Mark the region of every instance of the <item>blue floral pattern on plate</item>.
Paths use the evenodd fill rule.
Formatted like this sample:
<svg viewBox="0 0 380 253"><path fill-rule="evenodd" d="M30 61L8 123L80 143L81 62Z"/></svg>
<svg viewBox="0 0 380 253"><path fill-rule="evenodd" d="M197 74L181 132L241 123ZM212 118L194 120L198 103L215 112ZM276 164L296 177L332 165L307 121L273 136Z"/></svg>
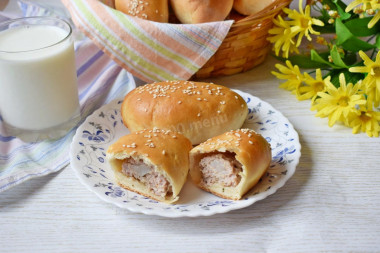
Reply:
<svg viewBox="0 0 380 253"><path fill-rule="evenodd" d="M70 152L71 166L79 179L87 188L103 200L134 212L167 217L183 217L208 216L218 213L222 213L246 207L276 192L294 173L299 160L301 147L299 141L298 135L291 124L282 114L267 103L249 94L236 90L248 103L249 112L243 128L250 128L263 135L272 146L272 162L266 173L255 187L249 191L243 199L238 201L226 200L200 190L190 182L186 183L180 194L180 199L177 203L170 205L158 202L119 187L114 181L113 174L106 160L106 151L108 146L124 135L128 134L129 130L123 125L120 113L121 100L115 100L94 112L77 130L72 142Z"/></svg>

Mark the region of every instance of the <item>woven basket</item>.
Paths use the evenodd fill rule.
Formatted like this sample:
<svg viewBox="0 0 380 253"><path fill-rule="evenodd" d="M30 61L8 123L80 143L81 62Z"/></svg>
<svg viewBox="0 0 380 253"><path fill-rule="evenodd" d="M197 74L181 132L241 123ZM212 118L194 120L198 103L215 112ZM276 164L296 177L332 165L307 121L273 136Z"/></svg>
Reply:
<svg viewBox="0 0 380 253"><path fill-rule="evenodd" d="M292 0L276 0L275 2L259 13L238 20L232 25L230 30L220 46L216 52L208 61L194 76L194 78L204 78L236 74L242 72L249 70L263 62L270 51L270 43L267 39L268 35L268 30L272 28L273 24L273 18L281 13L283 8L289 6Z"/></svg>

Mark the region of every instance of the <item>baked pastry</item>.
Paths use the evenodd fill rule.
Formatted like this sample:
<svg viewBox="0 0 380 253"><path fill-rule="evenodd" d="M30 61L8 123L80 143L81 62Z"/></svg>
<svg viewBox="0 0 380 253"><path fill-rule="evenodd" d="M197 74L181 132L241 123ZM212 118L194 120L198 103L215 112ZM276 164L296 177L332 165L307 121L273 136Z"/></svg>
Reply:
<svg viewBox="0 0 380 253"><path fill-rule="evenodd" d="M234 0L233 7L235 10L241 14L246 15L251 15L259 12L267 7L272 4L275 0Z"/></svg>
<svg viewBox="0 0 380 253"><path fill-rule="evenodd" d="M176 16L182 23L187 24L202 23L207 22L220 21L224 20L230 12L232 8L233 4L233 0L170 0L171 6Z"/></svg>
<svg viewBox="0 0 380 253"><path fill-rule="evenodd" d="M121 107L121 115L124 123L132 132L144 129L150 129L155 127L180 132L189 139L194 144L198 144L212 137L223 133L227 131L240 128L246 119L248 112L247 104L242 97L235 92L226 87L214 84L200 82L182 81L168 81L164 82L154 83L138 87L126 95Z"/></svg>
<svg viewBox="0 0 380 253"><path fill-rule="evenodd" d="M112 8L115 8L115 0L100 0L102 3Z"/></svg>
<svg viewBox="0 0 380 253"><path fill-rule="evenodd" d="M115 0L115 9L120 11L126 14L149 20L158 22L167 23L168 21L168 0Z"/></svg>
<svg viewBox="0 0 380 253"><path fill-rule="evenodd" d="M189 165L188 154L192 147L190 141L181 134L167 130L151 129L153 130L144 130L129 134L122 137L108 148L107 153L107 158L115 175L116 181L121 187L158 201L169 203L176 201L181 190L187 178Z"/></svg>
<svg viewBox="0 0 380 253"><path fill-rule="evenodd" d="M223 134L210 139L194 148L190 151L190 174L193 181L199 188L226 199L239 200L258 182L269 166L271 161L271 149L269 143L263 137L252 130L246 129L240 129L227 132Z"/></svg>

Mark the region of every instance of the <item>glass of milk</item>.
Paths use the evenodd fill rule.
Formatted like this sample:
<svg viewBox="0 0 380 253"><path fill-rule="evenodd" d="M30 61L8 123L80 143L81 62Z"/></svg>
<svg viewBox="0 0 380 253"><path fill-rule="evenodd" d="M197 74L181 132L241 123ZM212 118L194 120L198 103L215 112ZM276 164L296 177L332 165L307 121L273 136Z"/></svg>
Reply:
<svg viewBox="0 0 380 253"><path fill-rule="evenodd" d="M71 26L65 21L57 18L49 17L32 17L17 19L0 23L0 124L4 126L7 135L16 136L25 141L34 142L46 139L57 139L63 136L79 122L80 116L75 59Z"/></svg>

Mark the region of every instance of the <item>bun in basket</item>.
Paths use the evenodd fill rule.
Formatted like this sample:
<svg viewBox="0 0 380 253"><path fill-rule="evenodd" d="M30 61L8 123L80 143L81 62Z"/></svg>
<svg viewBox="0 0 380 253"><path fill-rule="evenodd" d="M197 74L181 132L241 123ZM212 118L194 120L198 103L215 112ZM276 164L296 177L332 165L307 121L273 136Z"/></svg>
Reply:
<svg viewBox="0 0 380 253"><path fill-rule="evenodd" d="M194 148L190 151L190 174L193 181L199 188L226 199L239 200L258 182L269 166L271 161L271 149L269 143L263 137L252 130L246 129L242 129L228 132L210 139Z"/></svg>
<svg viewBox="0 0 380 253"><path fill-rule="evenodd" d="M170 0L171 6L176 16L181 22L181 23L188 24L200 23L218 21L223 21L231 11L233 4L234 0Z"/></svg>
<svg viewBox="0 0 380 253"><path fill-rule="evenodd" d="M126 14L149 20L158 22L167 23L168 21L168 0L115 0L115 8L120 11Z"/></svg>
<svg viewBox="0 0 380 253"><path fill-rule="evenodd" d="M212 137L223 133L227 131L240 128L246 119L248 112L247 104L242 97L233 91L226 87L214 84L201 82L181 81L168 81L164 82L154 83L138 87L126 95L121 107L121 115L124 123L132 132L144 129L151 129L155 127L180 132L190 140L192 144L198 144Z"/></svg>
<svg viewBox="0 0 380 253"><path fill-rule="evenodd" d="M275 1L276 0L234 0L233 7L235 10L241 14L246 15L251 15L259 12L264 9Z"/></svg>
<svg viewBox="0 0 380 253"><path fill-rule="evenodd" d="M108 148L107 153L107 158L114 172L117 183L124 188L161 202L171 203L177 200L180 192L186 180L188 173L189 163L188 158L189 152L192 147L190 141L181 134L167 130L152 129L139 131L122 137Z"/></svg>

